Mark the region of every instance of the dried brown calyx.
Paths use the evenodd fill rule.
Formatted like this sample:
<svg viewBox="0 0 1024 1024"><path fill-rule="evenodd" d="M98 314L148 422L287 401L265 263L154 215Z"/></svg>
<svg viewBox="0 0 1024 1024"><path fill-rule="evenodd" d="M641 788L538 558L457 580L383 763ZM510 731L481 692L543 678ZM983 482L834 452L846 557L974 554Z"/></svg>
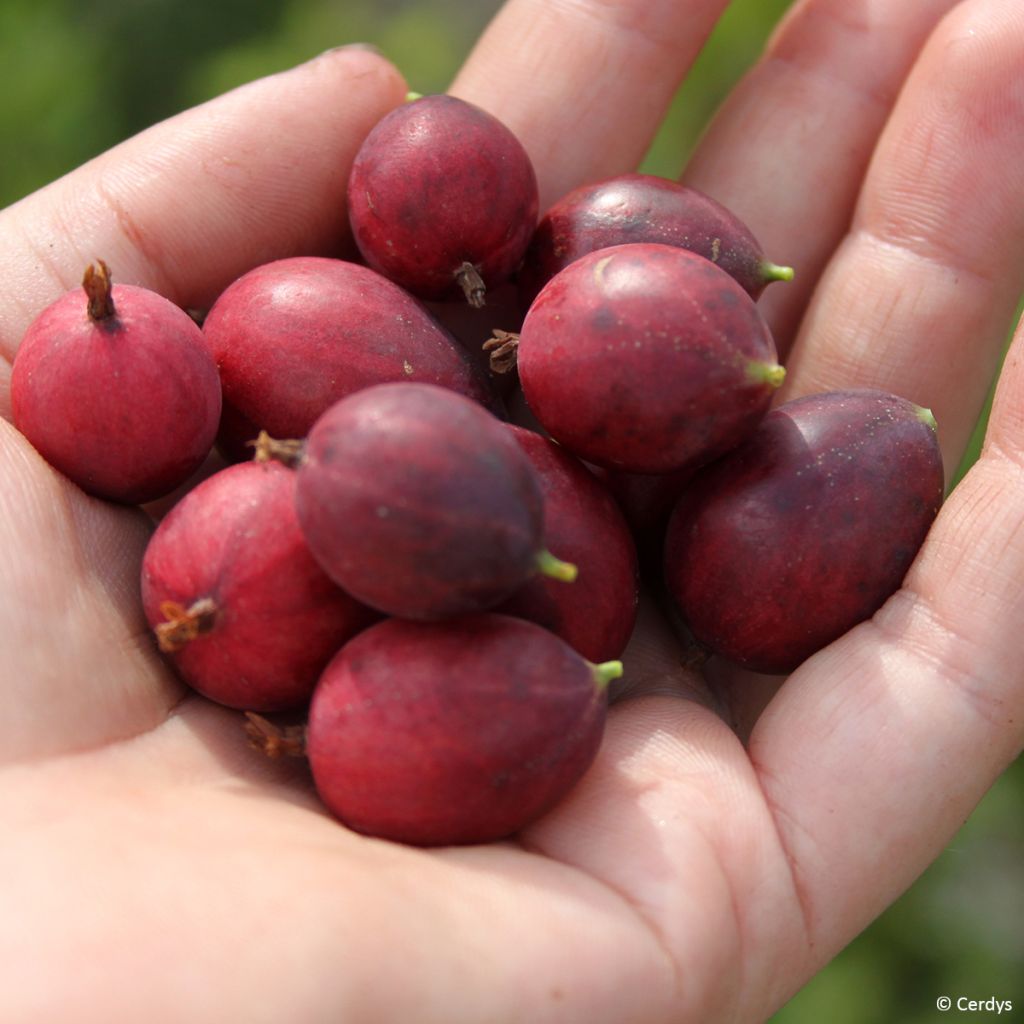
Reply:
<svg viewBox="0 0 1024 1024"><path fill-rule="evenodd" d="M266 718L251 711L246 712L245 732L251 746L270 758L291 757L304 757L306 753L306 729L304 725L278 726Z"/></svg>
<svg viewBox="0 0 1024 1024"><path fill-rule="evenodd" d="M520 337L518 333L496 329L492 332L492 337L482 344L483 350L490 353L489 365L491 370L496 373L503 374L509 372L516 367L517 359L517 351Z"/></svg>
<svg viewBox="0 0 1024 1024"><path fill-rule="evenodd" d="M89 264L84 273L82 285L88 299L88 316L95 321L109 320L115 316L116 312L112 297L112 282L109 268L103 260L97 259L95 263Z"/></svg>
<svg viewBox="0 0 1024 1024"><path fill-rule="evenodd" d="M171 653L181 650L185 645L200 636L211 631L215 625L218 609L214 600L208 596L195 601L187 608L178 602L166 601L160 605L160 611L165 620L154 627L158 645L161 651Z"/></svg>
<svg viewBox="0 0 1024 1024"><path fill-rule="evenodd" d="M305 443L302 439L274 439L265 430L261 430L256 439L246 442L248 446L254 448L254 460L258 462L278 461L291 468L296 468L303 458Z"/></svg>

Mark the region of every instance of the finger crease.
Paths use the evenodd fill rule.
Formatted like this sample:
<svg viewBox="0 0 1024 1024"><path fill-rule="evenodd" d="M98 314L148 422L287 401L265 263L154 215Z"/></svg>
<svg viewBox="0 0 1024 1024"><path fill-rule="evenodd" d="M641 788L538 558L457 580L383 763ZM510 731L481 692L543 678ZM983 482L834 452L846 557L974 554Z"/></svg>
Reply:
<svg viewBox="0 0 1024 1024"><path fill-rule="evenodd" d="M799 910L800 938L809 953L815 950L814 903L811 894L811 887L803 879L799 858L794 851L791 837L792 833L798 832L815 847L814 836L772 796L771 787L774 777L768 768L757 760L752 750L750 751L750 762L768 814L779 850L784 861L795 901Z"/></svg>
<svg viewBox="0 0 1024 1024"><path fill-rule="evenodd" d="M906 234L900 237L884 235L868 225L863 225L850 233L858 243L863 240L870 246L908 257L914 261L924 263L959 276L966 276L990 288L995 287L998 283L995 275L957 257L955 250L943 246L936 236L922 233L918 235Z"/></svg>
<svg viewBox="0 0 1024 1024"><path fill-rule="evenodd" d="M121 198L116 190L110 187L101 174L95 184L95 191L101 202L113 216L119 233L128 244L134 254L140 258L143 265L141 279L145 281L146 285L168 298L174 300L176 291L171 284L170 277L165 271L159 258L154 254L151 244L148 229Z"/></svg>

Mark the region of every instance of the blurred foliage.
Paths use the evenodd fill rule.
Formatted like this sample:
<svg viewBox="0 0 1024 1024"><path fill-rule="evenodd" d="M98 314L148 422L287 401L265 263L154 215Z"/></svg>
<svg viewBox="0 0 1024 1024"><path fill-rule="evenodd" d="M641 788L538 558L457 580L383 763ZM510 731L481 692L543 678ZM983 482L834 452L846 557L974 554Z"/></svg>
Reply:
<svg viewBox="0 0 1024 1024"><path fill-rule="evenodd" d="M397 63L420 92L443 91L473 41L500 4L495 0L219 0L216 4L188 0L4 0L0 5L0 75L6 90L0 109L0 137L6 141L7 157L0 166L0 206L4 206L154 122L251 79L284 69L338 44L360 41L374 44Z"/></svg>
<svg viewBox="0 0 1024 1024"><path fill-rule="evenodd" d="M419 92L442 91L499 3L495 0L222 0L4 0L0 6L0 132L7 158L0 163L0 207L13 201L147 125L255 77L280 70L343 42L370 41L396 62ZM1019 1013L1024 1003L1024 765L1018 761L994 787L943 854L910 891L838 957L774 1018L777 1024L861 1024L868 1021L914 1023L937 1020L935 1000L939 995L1012 998ZM710 115L744 69L754 61L788 0L736 0L721 22L671 108L643 168L654 173L677 175Z"/></svg>

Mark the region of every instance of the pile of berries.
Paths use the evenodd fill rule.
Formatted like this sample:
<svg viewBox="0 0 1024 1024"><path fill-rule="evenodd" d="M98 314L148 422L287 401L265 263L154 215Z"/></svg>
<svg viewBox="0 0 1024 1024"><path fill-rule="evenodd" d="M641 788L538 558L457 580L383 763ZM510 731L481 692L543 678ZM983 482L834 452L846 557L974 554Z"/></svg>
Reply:
<svg viewBox="0 0 1024 1024"><path fill-rule="evenodd" d="M143 560L140 595L157 644L184 680L205 697L245 712L251 741L268 753L301 753L325 805L348 827L414 844L469 843L508 837L561 801L594 761L605 723L608 694L636 620L639 580L644 573L696 647L758 671L786 672L866 618L899 586L943 499L942 468L931 414L896 395L866 390L824 393L769 407L785 374L756 299L767 284L792 274L768 261L746 226L709 196L639 173L583 187L562 198L538 223L537 184L527 153L506 126L473 105L445 95L413 99L384 118L366 139L349 176L348 217L364 263L298 256L255 267L225 289L201 324L153 291L113 282L102 261L87 269L83 285L44 310L29 328L15 361L11 388L15 424L50 463L91 495L117 502L145 504L189 484L215 446L229 464L186 490L156 527ZM488 294L504 283L518 295L518 317L490 335ZM469 315L469 346L442 325L456 306ZM506 412L522 397L533 428L514 425ZM303 725L283 729L263 715L301 713Z"/></svg>

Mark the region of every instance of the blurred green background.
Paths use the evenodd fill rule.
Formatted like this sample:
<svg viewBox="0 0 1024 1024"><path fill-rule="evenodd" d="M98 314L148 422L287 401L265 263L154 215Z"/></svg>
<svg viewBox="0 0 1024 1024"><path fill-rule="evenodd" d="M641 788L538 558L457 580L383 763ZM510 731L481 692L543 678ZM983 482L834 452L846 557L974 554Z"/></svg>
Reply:
<svg viewBox="0 0 1024 1024"><path fill-rule="evenodd" d="M0 207L10 203L141 128L251 78L288 67L334 45L354 41L373 42L402 69L412 86L422 92L443 91L475 38L499 5L498 0L187 0L0 0L0 132L6 157L0 164ZM1016 1016L1024 1015L1024 762L1019 761L988 794L969 821L918 883L772 1019L778 1024L893 1022L912 1024L940 1019L934 1000L941 995L1014 999ZM673 176L683 164L702 127L733 82L755 58L788 0L735 0L678 96L643 168ZM952 1011L956 1019L977 1019L983 1015Z"/></svg>

